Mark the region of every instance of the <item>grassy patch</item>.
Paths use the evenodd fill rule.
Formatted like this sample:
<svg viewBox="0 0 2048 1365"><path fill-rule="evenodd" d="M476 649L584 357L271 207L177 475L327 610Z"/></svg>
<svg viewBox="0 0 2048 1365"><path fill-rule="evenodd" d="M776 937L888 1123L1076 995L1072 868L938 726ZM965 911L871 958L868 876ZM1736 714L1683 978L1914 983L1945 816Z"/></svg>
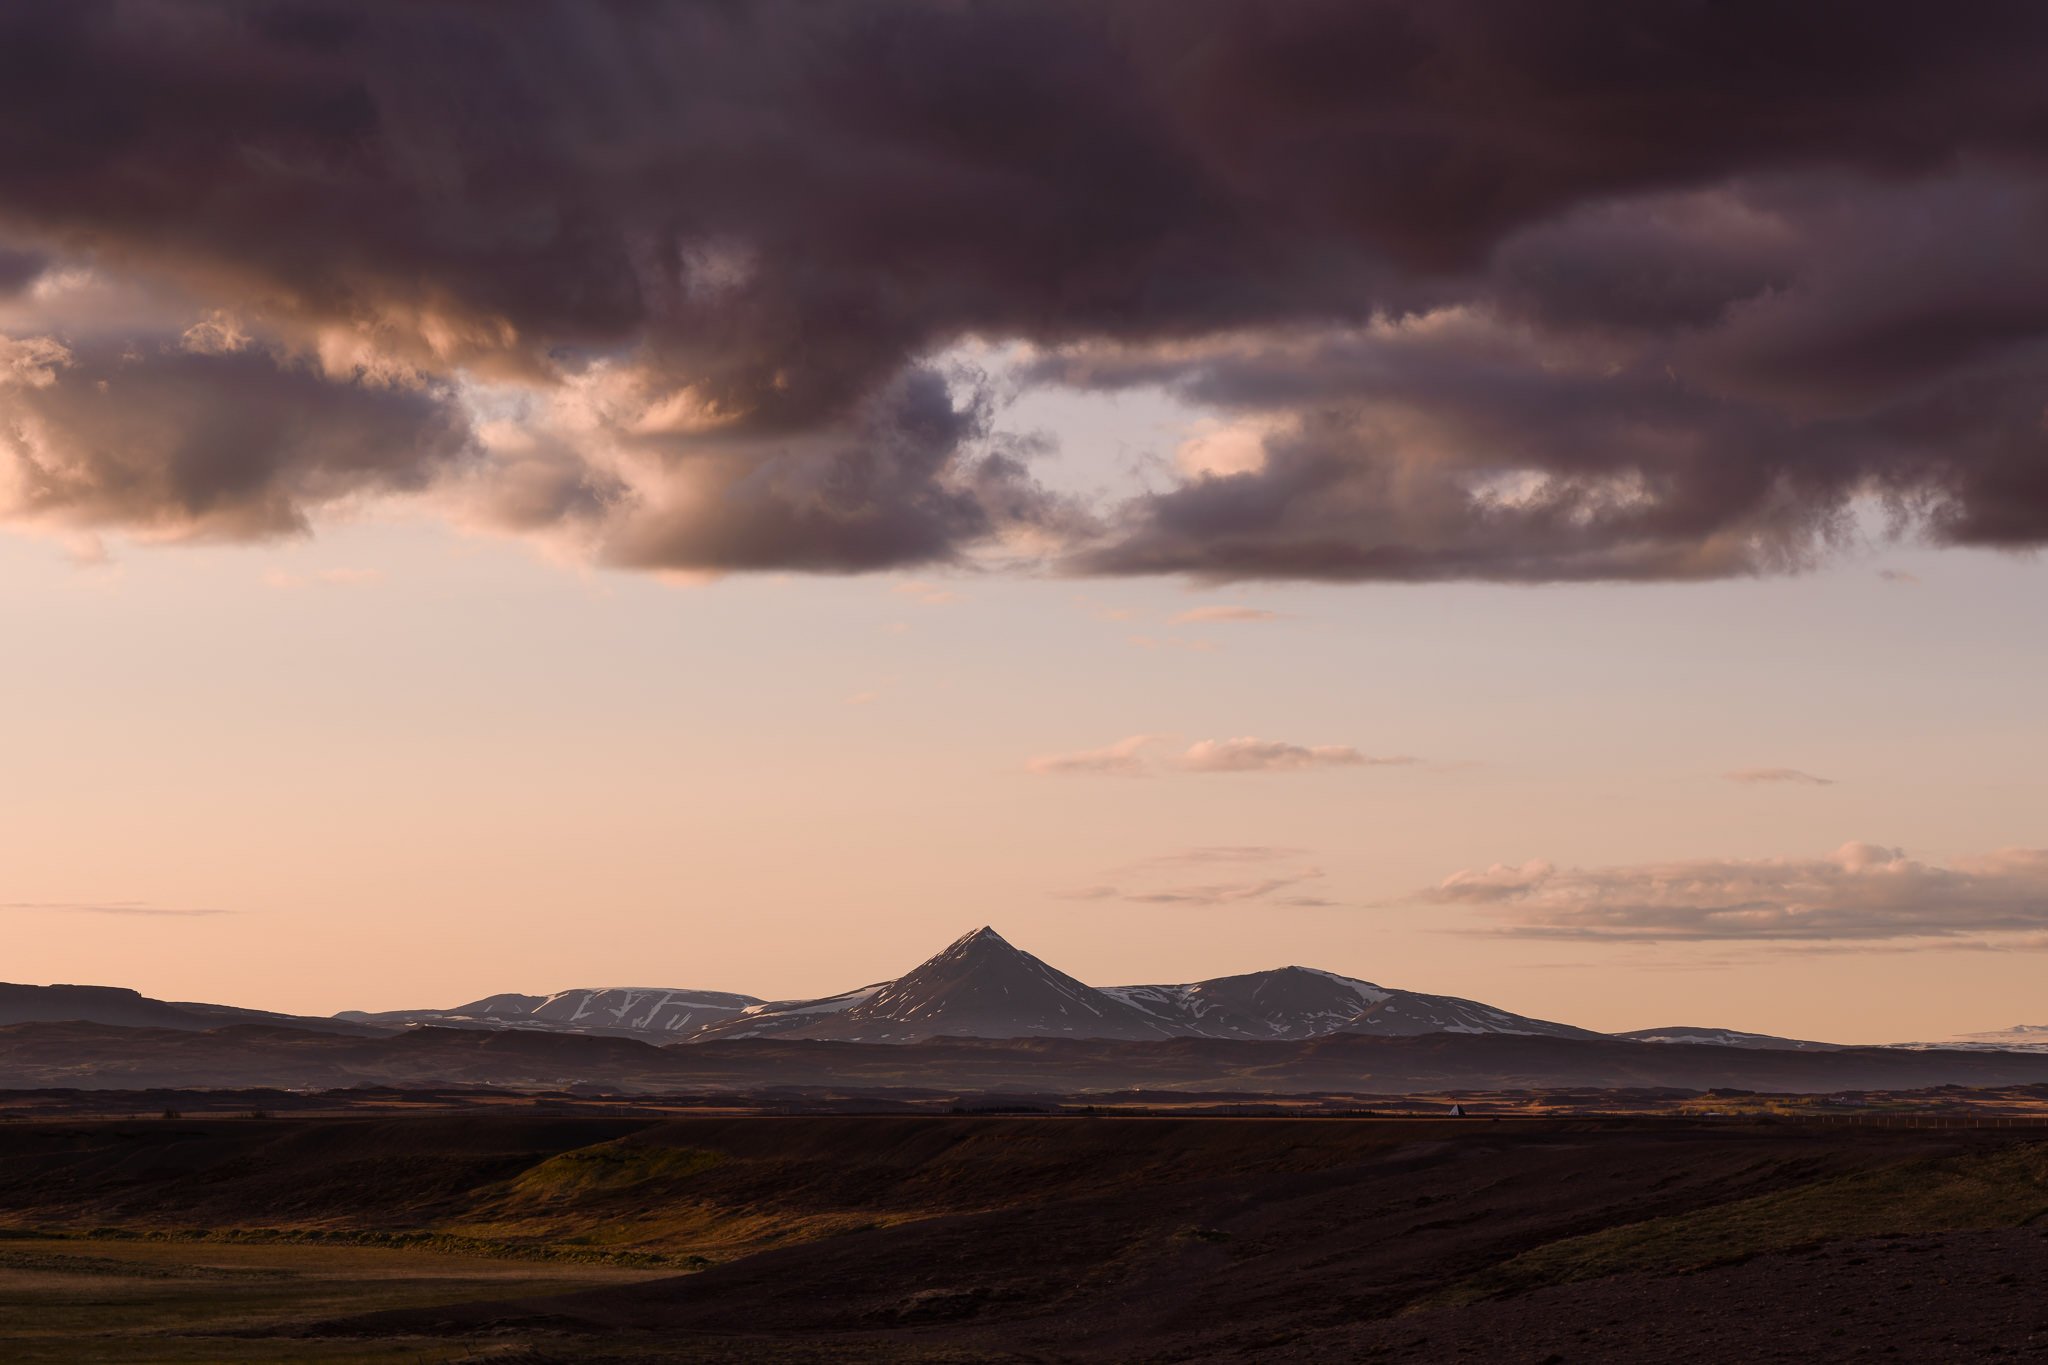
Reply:
<svg viewBox="0 0 2048 1365"><path fill-rule="evenodd" d="M725 1159L721 1153L691 1148L658 1146L622 1140L581 1148L555 1155L524 1171L509 1182L509 1194L518 1199L561 1201L614 1194L641 1193L653 1187L684 1181L718 1165Z"/></svg>
<svg viewBox="0 0 2048 1365"><path fill-rule="evenodd" d="M317 1228L249 1228L163 1229L109 1227L78 1234L52 1233L53 1240L189 1243L262 1247L320 1246L434 1253L462 1258L537 1261L618 1267L624 1269L695 1269L706 1263L701 1256L595 1247L572 1237L555 1242L434 1230L382 1231Z"/></svg>
<svg viewBox="0 0 2048 1365"><path fill-rule="evenodd" d="M2020 1226L2048 1216L2048 1144L2026 1144L1995 1152L1909 1163L1817 1182L1798 1188L1563 1239L1537 1247L1413 1306L1419 1308L1449 1306L1553 1285L1629 1273L1675 1274L1738 1261L1760 1254L1852 1238L1949 1230Z"/></svg>
<svg viewBox="0 0 2048 1365"><path fill-rule="evenodd" d="M49 1361L164 1362L331 1362L335 1365L381 1365L385 1362L444 1362L471 1358L484 1342L297 1338L295 1326L368 1311L557 1292L643 1278L644 1274L611 1269L509 1263L427 1252L316 1244L258 1245L177 1239L133 1241L59 1239L35 1243L15 1238L0 1269L0 1358L11 1364Z"/></svg>

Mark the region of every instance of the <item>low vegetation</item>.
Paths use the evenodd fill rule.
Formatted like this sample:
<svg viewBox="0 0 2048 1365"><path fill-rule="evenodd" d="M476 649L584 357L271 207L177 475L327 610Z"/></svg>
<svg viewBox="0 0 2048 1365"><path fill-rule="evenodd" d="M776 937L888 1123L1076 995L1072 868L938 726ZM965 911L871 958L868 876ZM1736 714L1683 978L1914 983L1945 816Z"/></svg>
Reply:
<svg viewBox="0 0 2048 1365"><path fill-rule="evenodd" d="M1783 1191L1562 1239L1523 1253L1415 1306L1432 1307L1625 1273L1680 1274L1770 1253L1844 1240L1953 1230L2022 1227L2048 1220L2048 1144L2032 1143L2002 1150L1900 1164L1873 1171L1820 1180Z"/></svg>

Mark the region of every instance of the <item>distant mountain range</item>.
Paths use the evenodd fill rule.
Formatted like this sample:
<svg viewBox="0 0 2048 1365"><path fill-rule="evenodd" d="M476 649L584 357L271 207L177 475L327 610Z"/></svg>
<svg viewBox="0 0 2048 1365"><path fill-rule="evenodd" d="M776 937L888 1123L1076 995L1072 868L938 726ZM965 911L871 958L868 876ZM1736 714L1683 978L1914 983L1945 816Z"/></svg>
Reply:
<svg viewBox="0 0 2048 1365"><path fill-rule="evenodd" d="M908 1044L946 1036L998 1039L1041 1037L1142 1041L1181 1038L1257 1041L1303 1041L1343 1032L1410 1037L1434 1033L1491 1033L1582 1038L1604 1036L1575 1026L1522 1016L1471 1000L1392 989L1327 971L1294 966L1185 984L1091 987L1010 944L990 926L967 934L899 978L816 999L767 1002L751 996L691 989L578 989L549 996L499 995L452 1008L344 1013L337 1018L354 1024L536 1030L690 1042L770 1037Z"/></svg>
<svg viewBox="0 0 2048 1365"><path fill-rule="evenodd" d="M1013 1038L1043 1036L1141 1041L1181 1037L1257 1041L1299 1041L1341 1033L1412 1036L1436 1033L1495 1033L1584 1038L1600 1036L1588 1030L1513 1014L1478 1002L1390 989L1320 970L1290 967L1187 984L1091 988L1010 944L991 928L985 926L956 941L899 979L820 999L752 1005L702 1031L700 1040L769 1037L908 1043L943 1037Z"/></svg>
<svg viewBox="0 0 2048 1365"><path fill-rule="evenodd" d="M129 988L87 985L59 985L41 986L0 983L0 1025L46 1022L89 1022L122 1027L206 1031L237 1024L263 1024L360 1036L376 1036L386 1031L344 1018L293 1015L203 1003L169 1002L143 996Z"/></svg>
<svg viewBox="0 0 2048 1365"><path fill-rule="evenodd" d="M1843 1046L1709 1026L1671 1026L1610 1035L1518 1014L1473 1000L1397 989L1319 969L1292 966L1183 984L1091 987L1013 945L985 926L964 936L899 978L816 999L771 1002L745 994L686 988L587 988L542 995L506 993L447 1008L344 1012L328 1019L154 999L117 987L0 985L0 1025L62 1021L195 1032L248 1023L367 1037L420 1029L488 1030L696 1044L765 1039L908 1045L946 1039L1066 1039L1111 1042L1182 1040L1299 1043L1347 1035L1412 1038L1430 1035L1489 1035L1792 1052L1842 1052ZM2048 1024L1900 1048L2048 1053Z"/></svg>
<svg viewBox="0 0 2048 1365"><path fill-rule="evenodd" d="M1715 1027L1675 1026L1669 1027L1628 1031L1607 1036L1649 1043L1670 1044L1696 1044L1769 1050L1827 1052L1843 1050L1843 1045L1786 1038Z"/></svg>
<svg viewBox="0 0 2048 1365"><path fill-rule="evenodd" d="M998 1095L1061 1104L1174 1095L1234 1100L1283 1095L1416 1095L1454 1090L1631 1089L1697 1093L1716 1088L1799 1093L1919 1089L1937 1085L2048 1087L2048 1053L1860 1048L1816 1052L1489 1033L1386 1036L1342 1032L1303 1041L1242 1041L1184 1037L1139 1041L1050 1036L988 1039L939 1037L910 1045L768 1037L656 1046L641 1040L541 1031L425 1027L365 1037L275 1025L235 1024L206 1031L43 1021L0 1026L0 1090L102 1090L492 1086L528 1090L732 1097L732 1102L861 1103L989 1101ZM176 1102L140 1095L130 1102L144 1113Z"/></svg>
<svg viewBox="0 0 2048 1365"><path fill-rule="evenodd" d="M430 1025L448 1027L521 1028L604 1036L675 1039L691 1036L763 1003L758 997L710 991L652 988L600 988L563 991L547 996L500 994L444 1010L346 1011L334 1017L344 1021L393 1027Z"/></svg>
<svg viewBox="0 0 2048 1365"><path fill-rule="evenodd" d="M1898 1045L1918 1049L1968 1049L2002 1051L2048 1052L2048 1025L2018 1025L2007 1029L1960 1035L1950 1040Z"/></svg>

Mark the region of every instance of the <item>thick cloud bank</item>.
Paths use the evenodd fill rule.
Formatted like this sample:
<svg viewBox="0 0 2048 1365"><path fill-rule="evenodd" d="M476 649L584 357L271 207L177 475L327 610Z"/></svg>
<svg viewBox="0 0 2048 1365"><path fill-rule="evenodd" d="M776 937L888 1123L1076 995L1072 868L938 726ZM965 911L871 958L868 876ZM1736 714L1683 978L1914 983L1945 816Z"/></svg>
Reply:
<svg viewBox="0 0 2048 1365"><path fill-rule="evenodd" d="M1425 903L1476 907L1516 935L1594 940L1756 940L1761 941L1876 940L2032 934L2048 931L2048 850L2009 849L1943 867L1913 860L1900 850L1853 842L1820 859L1706 860L1598 868L1561 868L1544 861L1461 871L1415 897Z"/></svg>
<svg viewBox="0 0 2048 1365"><path fill-rule="evenodd" d="M1080 572L1343 580L1693 578L1798 568L1856 533L1858 507L1883 507L1898 530L1949 543L2028 547L2048 532L2048 10L2027 0L1966 5L1308 0L875 0L857 5L196 0L23 0L0 18L0 499L10 517L159 534L264 535L303 528L327 502L368 493L441 497L456 517L570 542L598 560L640 569L857 571L1001 552ZM1231 460L1188 463L1170 486L1098 507L1049 494L1032 475L1033 443L1005 433L998 386L939 359L965 339L1024 343L1029 382L1096 390L1158 386L1211 413Z"/></svg>

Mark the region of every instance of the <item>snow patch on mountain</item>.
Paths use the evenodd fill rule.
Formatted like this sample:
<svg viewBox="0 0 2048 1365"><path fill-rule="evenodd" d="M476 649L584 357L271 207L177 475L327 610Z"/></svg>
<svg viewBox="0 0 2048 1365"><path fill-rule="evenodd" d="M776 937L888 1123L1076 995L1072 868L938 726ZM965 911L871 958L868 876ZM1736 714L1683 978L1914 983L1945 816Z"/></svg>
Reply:
<svg viewBox="0 0 2048 1365"><path fill-rule="evenodd" d="M397 1010L373 1013L349 1012L336 1017L391 1026L424 1026L579 1033L673 1041L730 1018L761 1001L751 996L683 988L616 987L574 989L543 996L503 993L448 1009Z"/></svg>
<svg viewBox="0 0 2048 1365"><path fill-rule="evenodd" d="M1636 1030L1614 1035L1619 1038L1652 1044L1709 1045L1780 1051L1840 1051L1841 1045L1780 1037L1717 1027L1669 1026L1660 1028Z"/></svg>
<svg viewBox="0 0 2048 1365"><path fill-rule="evenodd" d="M1899 1044L1893 1046L1916 1050L1940 1050L2048 1052L2048 1025L2016 1025L2006 1029L1958 1035L1950 1040Z"/></svg>

